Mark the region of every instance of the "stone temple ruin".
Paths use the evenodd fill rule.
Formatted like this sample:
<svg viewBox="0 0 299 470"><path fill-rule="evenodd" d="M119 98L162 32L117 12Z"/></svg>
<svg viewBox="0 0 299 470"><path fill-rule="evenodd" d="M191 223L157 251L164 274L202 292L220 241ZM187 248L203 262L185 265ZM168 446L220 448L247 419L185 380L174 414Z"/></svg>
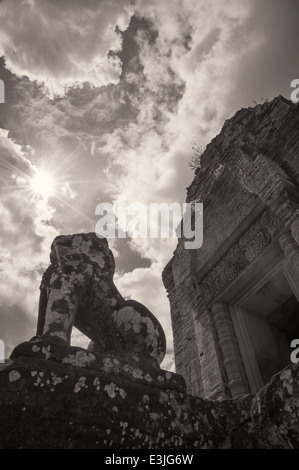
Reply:
<svg viewBox="0 0 299 470"><path fill-rule="evenodd" d="M269 103L239 111L231 120L226 122L220 134L211 142L202 156L201 167L188 190L187 202L200 199L204 208L204 243L200 250L184 250L180 241L172 259L164 271L163 278L170 299L177 373L184 375L189 393L211 399L217 399L258 392L274 375L290 363L292 340L299 338L299 142L298 134L299 120L299 107L280 97Z"/></svg>
<svg viewBox="0 0 299 470"><path fill-rule="evenodd" d="M156 317L142 304L124 299L113 283L114 259L106 241L91 233L56 237L51 247L50 264L42 279L36 337L15 347L7 363L0 365L0 448L49 448L160 449L299 448L298 364L290 364L290 341L299 335L298 309L299 277L298 157L299 141L296 131L299 123L299 108L280 97L272 102L240 111L229 121L203 154L201 167L188 191L188 201L201 199L204 204L204 244L200 250L184 250L182 239L162 276L170 299L177 373L165 371L160 367L166 348L164 332ZM92 340L87 350L69 345L73 325Z"/></svg>

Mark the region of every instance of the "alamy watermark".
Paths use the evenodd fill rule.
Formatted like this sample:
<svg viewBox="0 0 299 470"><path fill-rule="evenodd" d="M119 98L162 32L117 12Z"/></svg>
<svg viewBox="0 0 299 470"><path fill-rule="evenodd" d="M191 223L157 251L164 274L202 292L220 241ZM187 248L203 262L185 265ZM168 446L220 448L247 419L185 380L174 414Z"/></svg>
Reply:
<svg viewBox="0 0 299 470"><path fill-rule="evenodd" d="M0 363L5 363L5 346L3 340L0 340Z"/></svg>
<svg viewBox="0 0 299 470"><path fill-rule="evenodd" d="M291 88L295 88L295 90L291 93L291 97L290 98L293 103L297 104L299 101L299 79L294 79L291 83Z"/></svg>
<svg viewBox="0 0 299 470"><path fill-rule="evenodd" d="M1 104L5 103L5 86L4 81L0 79L0 102Z"/></svg>
<svg viewBox="0 0 299 470"><path fill-rule="evenodd" d="M290 358L292 363L295 364L299 362L299 339L294 339L291 343L291 348L297 348L292 351L291 356Z"/></svg>
<svg viewBox="0 0 299 470"><path fill-rule="evenodd" d="M157 239L158 238L184 238L184 247L187 249L197 249L201 247L203 242L203 204L198 202L184 203L182 208L179 203L175 202L170 204L164 203L150 203L148 208L144 203L132 203L127 206L126 195L119 195L116 204L106 203L101 203L96 206L95 214L102 217L96 224L95 228L95 232L99 238L127 238L127 237L144 239L149 238Z"/></svg>

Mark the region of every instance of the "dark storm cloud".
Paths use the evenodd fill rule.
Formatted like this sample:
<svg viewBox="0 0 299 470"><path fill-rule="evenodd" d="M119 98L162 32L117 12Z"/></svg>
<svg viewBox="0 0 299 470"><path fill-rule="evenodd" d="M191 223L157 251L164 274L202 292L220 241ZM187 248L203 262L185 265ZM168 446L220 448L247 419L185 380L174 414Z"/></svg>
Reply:
<svg viewBox="0 0 299 470"><path fill-rule="evenodd" d="M113 249L122 256L116 256L116 270L120 273L132 272L134 269L143 268L148 268L152 265L150 259L143 258L139 253L130 246L130 239L116 239L113 245Z"/></svg>

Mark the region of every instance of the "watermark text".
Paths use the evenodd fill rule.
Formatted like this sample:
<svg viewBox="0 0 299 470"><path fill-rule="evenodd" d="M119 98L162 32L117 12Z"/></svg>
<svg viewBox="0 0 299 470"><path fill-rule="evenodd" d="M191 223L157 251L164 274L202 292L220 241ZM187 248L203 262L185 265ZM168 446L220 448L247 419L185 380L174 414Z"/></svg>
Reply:
<svg viewBox="0 0 299 470"><path fill-rule="evenodd" d="M297 104L299 101L299 79L294 79L291 83L291 88L295 88L291 94L291 96L290 98L293 103Z"/></svg>
<svg viewBox="0 0 299 470"><path fill-rule="evenodd" d="M201 247L203 242L203 204L198 202L184 203L182 209L180 204L176 202L170 204L164 203L150 203L148 207L142 203L132 203L128 205L126 199L126 195L119 195L115 204L109 203L101 203L97 205L95 212L96 215L101 217L96 224L95 228L95 232L99 238L142 238L140 239L150 238L155 239L160 238L164 239L169 238L184 238L184 247L187 249L197 249Z"/></svg>
<svg viewBox="0 0 299 470"><path fill-rule="evenodd" d="M5 363L5 345L3 341L3 340L0 339L0 363Z"/></svg>
<svg viewBox="0 0 299 470"><path fill-rule="evenodd" d="M1 104L5 103L5 86L4 81L0 79L0 102Z"/></svg>
<svg viewBox="0 0 299 470"><path fill-rule="evenodd" d="M297 364L299 361L299 339L294 339L291 343L291 348L296 348L291 354L291 361L293 364Z"/></svg>

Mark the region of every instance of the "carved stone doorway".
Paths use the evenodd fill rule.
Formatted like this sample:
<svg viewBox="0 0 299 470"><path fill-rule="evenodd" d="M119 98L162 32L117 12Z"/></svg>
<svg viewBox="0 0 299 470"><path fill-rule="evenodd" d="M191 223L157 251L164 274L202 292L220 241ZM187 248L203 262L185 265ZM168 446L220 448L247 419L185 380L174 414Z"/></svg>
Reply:
<svg viewBox="0 0 299 470"><path fill-rule="evenodd" d="M292 350L290 346L292 340L299 337L299 298L298 285L291 267L277 246L272 246L260 259L258 263L245 273L242 277L222 299L228 307L234 331L237 341L250 392L255 393L261 389L271 378L275 374L291 362L290 357Z"/></svg>
<svg viewBox="0 0 299 470"><path fill-rule="evenodd" d="M255 393L259 390L270 380L273 375L290 363L291 350L290 345L292 340L299 337L299 304L282 270L279 269L270 279L266 280L264 284L239 305L230 305L229 309L251 393Z"/></svg>

